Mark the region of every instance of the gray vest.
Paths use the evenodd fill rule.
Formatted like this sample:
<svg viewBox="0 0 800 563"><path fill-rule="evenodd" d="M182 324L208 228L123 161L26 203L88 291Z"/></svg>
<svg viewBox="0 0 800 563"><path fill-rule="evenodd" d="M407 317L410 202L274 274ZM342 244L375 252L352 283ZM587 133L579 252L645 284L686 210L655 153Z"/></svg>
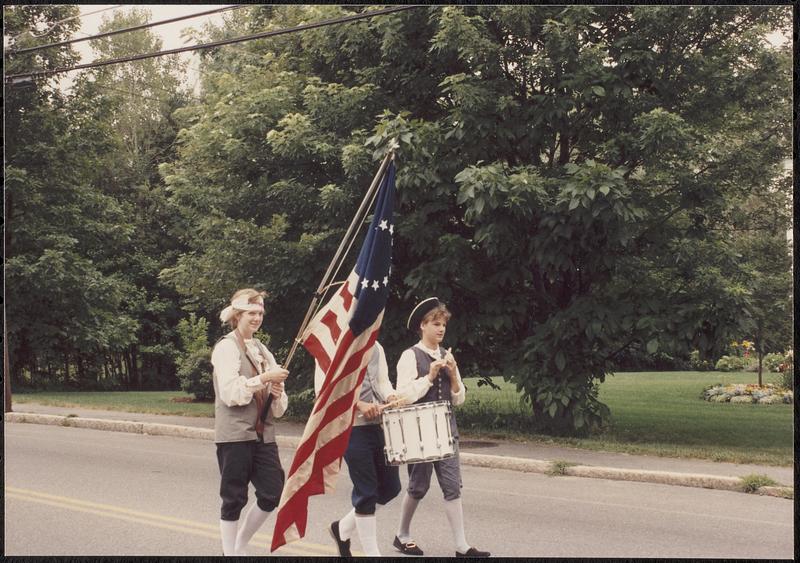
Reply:
<svg viewBox="0 0 800 563"><path fill-rule="evenodd" d="M373 400L385 400L385 397L379 398L373 389L377 388L377 383L373 384L377 380L380 366L379 361L380 355L376 347L368 364L360 390L359 400L366 402L373 402ZM357 412L353 424L355 426L372 425L381 423L381 418L378 417L370 421L363 416L359 417Z"/></svg>
<svg viewBox="0 0 800 563"><path fill-rule="evenodd" d="M214 440L216 443L252 441L257 439L255 426L258 414L257 409L257 403L255 396L247 405L239 406L227 406L219 399L218 382L215 372L213 379L215 395L215 436ZM255 377L258 373L243 352L239 349L240 357L240 367L239 374L247 378ZM275 432L272 413L270 408L264 424L263 441L266 443L275 442ZM256 344L264 353L266 349L260 341L255 340ZM232 335L223 338L230 338L236 345L236 338ZM257 365L257 358L250 356Z"/></svg>
<svg viewBox="0 0 800 563"><path fill-rule="evenodd" d="M444 367L439 370L439 375L431 387L424 396L417 400L415 403L422 403L438 401L448 401L451 405L451 410L453 409L451 395L451 386L448 368ZM434 361L432 357L416 346L411 348L415 355L417 366L417 378L425 377L429 372L431 363ZM455 415L455 411L450 418L451 430L454 439L459 437L456 424Z"/></svg>

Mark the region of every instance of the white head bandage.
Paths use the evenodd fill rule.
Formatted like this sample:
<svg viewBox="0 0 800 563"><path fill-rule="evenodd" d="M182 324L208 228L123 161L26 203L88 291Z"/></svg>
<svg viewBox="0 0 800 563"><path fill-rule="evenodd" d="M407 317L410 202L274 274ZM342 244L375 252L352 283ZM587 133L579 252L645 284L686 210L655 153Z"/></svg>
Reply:
<svg viewBox="0 0 800 563"><path fill-rule="evenodd" d="M237 311L252 311L257 310L264 311L263 303L253 303L249 302L249 297L245 296L241 296L231 302L232 303L220 312L220 319L223 323L227 322Z"/></svg>

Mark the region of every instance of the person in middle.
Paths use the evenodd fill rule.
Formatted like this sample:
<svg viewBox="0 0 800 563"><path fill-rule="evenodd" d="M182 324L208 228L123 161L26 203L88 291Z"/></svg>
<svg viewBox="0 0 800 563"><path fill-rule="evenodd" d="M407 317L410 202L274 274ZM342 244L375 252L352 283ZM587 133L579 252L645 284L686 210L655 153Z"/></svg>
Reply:
<svg viewBox="0 0 800 563"><path fill-rule="evenodd" d="M401 487L398 467L387 465L384 456L384 436L380 422L381 404L397 401L397 397L388 376L388 366L383 348L376 340L361 387L350 437L344 456L353 486L351 498L353 507L344 517L330 524L329 531L337 545L341 557L351 557L350 546L352 534L357 533L366 556L380 556L377 540L375 511L377 504L385 505L399 494ZM326 375L316 363L315 376L315 394L319 394Z"/></svg>
<svg viewBox="0 0 800 563"><path fill-rule="evenodd" d="M454 357L450 350L445 351L441 346L451 314L445 305L434 296L420 302L408 317L407 328L420 334L420 341L402 353L397 365L397 392L410 402L419 403L439 401L449 401L454 407L465 402L465 389ZM465 539L461 493L462 486L458 450L458 434L454 412L450 419L452 435L455 439L455 456L437 461L408 464L409 484L401 506L401 519L399 529L393 543L396 549L407 555L423 555L423 551L410 537L410 523L418 504L428 491L434 470L444 497L445 512L453 535L457 557L489 557L490 553L470 546Z"/></svg>

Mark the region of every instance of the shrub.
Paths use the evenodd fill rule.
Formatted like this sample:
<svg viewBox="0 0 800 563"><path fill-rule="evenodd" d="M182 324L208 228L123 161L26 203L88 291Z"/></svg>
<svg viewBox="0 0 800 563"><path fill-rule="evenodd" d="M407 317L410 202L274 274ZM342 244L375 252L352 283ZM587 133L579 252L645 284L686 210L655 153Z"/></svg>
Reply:
<svg viewBox="0 0 800 563"><path fill-rule="evenodd" d="M780 365L784 362L785 356L782 354L772 353L768 353L763 358L763 366L767 371L775 373L779 372Z"/></svg>
<svg viewBox="0 0 800 563"><path fill-rule="evenodd" d="M722 356L717 362L715 366L716 370L725 372L734 371L741 371L745 365L745 359L735 356Z"/></svg>
<svg viewBox="0 0 800 563"><path fill-rule="evenodd" d="M211 349L207 347L198 349L185 356L183 360L180 364L177 371L177 376L180 382L181 388L185 392L193 394L196 400L203 401L214 399L213 378L213 367L210 360L211 353Z"/></svg>
<svg viewBox="0 0 800 563"><path fill-rule="evenodd" d="M756 492L761 486L774 486L779 484L767 475L757 474L750 474L741 477L741 486L743 491L749 493Z"/></svg>
<svg viewBox="0 0 800 563"><path fill-rule="evenodd" d="M204 350L208 348L207 336L208 332L208 322L204 317L197 318L195 313L190 313L189 317L179 321L176 328L179 337L181 350L177 355L177 363L180 364L196 351L200 350Z"/></svg>
<svg viewBox="0 0 800 563"><path fill-rule="evenodd" d="M794 389L794 375L793 370L786 370L781 373L780 386L785 389L792 390Z"/></svg>
<svg viewBox="0 0 800 563"><path fill-rule="evenodd" d="M300 419L306 420L310 415L315 401L315 393L313 388L309 388L294 394L289 395L288 408L285 415L287 418Z"/></svg>
<svg viewBox="0 0 800 563"><path fill-rule="evenodd" d="M713 369L713 366L711 362L700 357L700 353L698 350L694 350L690 353L689 362L690 366L692 370L697 371L709 371Z"/></svg>
<svg viewBox="0 0 800 563"><path fill-rule="evenodd" d="M566 474L566 469L569 467L578 465L578 463L561 460L556 460L551 462L551 467L545 472L549 476L558 476Z"/></svg>

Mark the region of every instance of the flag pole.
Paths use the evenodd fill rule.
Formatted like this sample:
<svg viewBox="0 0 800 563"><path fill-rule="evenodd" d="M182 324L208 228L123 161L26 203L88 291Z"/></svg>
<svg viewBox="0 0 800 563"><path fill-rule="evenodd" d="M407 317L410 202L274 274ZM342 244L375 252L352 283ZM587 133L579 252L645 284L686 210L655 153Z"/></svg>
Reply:
<svg viewBox="0 0 800 563"><path fill-rule="evenodd" d="M384 175L389 163L394 157L394 151L397 145L395 141L384 158L350 225L323 277L316 291L295 338L283 367L287 370L302 335L322 294L323 290L328 284L329 278L337 261L345 259L341 255L349 239L357 234L357 226L361 221L371 199L371 195L377 188Z"/></svg>

